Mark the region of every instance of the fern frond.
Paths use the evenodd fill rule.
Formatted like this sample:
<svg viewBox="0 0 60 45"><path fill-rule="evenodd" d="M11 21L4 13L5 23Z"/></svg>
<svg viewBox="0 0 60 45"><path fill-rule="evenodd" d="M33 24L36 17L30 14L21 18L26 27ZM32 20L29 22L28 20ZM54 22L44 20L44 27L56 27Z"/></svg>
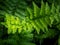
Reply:
<svg viewBox="0 0 60 45"><path fill-rule="evenodd" d="M5 25L7 26L8 29L12 31L7 31L11 33L12 32L12 33L15 33L18 30L18 31L20 33L21 31L28 31L28 32L32 32L33 29L35 29L37 31L38 34L40 32L41 29L43 32L48 32L49 29L48 28L49 25L51 27L55 20L58 22L60 17L59 16L59 13L57 13L59 10L58 10L59 8L57 7L57 11L56 8L53 3L51 8L51 10L50 7L48 6L48 3L45 4L42 2L41 8L40 8L33 2L33 6L34 8L32 9L31 8L27 8L27 10L25 15L27 16L25 17L24 16L22 17L23 19L22 20L20 15L20 20L19 17L12 16L11 14L9 15L9 14L6 14L6 18L5 19L6 19ZM19 14L17 14L17 12L14 14L19 15ZM55 13L55 12L57 12ZM18 10L19 11L19 10ZM24 17L24 18L23 17ZM59 17L59 18L58 17ZM14 26L15 25L15 26ZM11 27L10 27L11 26Z"/></svg>
<svg viewBox="0 0 60 45"><path fill-rule="evenodd" d="M33 19L29 18L31 21L33 20L33 22L30 22L34 24L31 24L35 26L33 26L36 30L36 31L41 29L43 32L50 30L48 28L48 26L52 26L52 25L56 19L56 21L59 21L59 17L58 19L59 13L56 12L59 12L58 8L59 10L58 5L56 10L56 8L53 3L51 7L51 9L49 6L47 2L46 3L45 5L44 2L42 2L41 7L40 9L33 1L33 5L34 9L32 9L33 11L34 12L28 12L30 15L31 16L31 13L32 13L33 16L32 17L34 17ZM29 9L30 8L26 9L29 10ZM27 15L27 17L28 17L28 16Z"/></svg>

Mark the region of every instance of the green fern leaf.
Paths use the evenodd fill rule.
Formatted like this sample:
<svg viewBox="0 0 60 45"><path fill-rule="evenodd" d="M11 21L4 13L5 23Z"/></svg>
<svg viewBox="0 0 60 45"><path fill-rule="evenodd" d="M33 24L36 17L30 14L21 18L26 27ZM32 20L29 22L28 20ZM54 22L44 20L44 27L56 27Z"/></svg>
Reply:
<svg viewBox="0 0 60 45"><path fill-rule="evenodd" d="M45 13L45 5L42 0L41 4L40 15L44 15Z"/></svg>
<svg viewBox="0 0 60 45"><path fill-rule="evenodd" d="M41 15L39 14L40 10L39 8L33 1L34 12L34 16L36 19L37 15Z"/></svg>
<svg viewBox="0 0 60 45"><path fill-rule="evenodd" d="M31 19L33 19L33 15L34 17L32 10L29 8L27 8L27 12L28 11L30 15L27 16Z"/></svg>
<svg viewBox="0 0 60 45"><path fill-rule="evenodd" d="M46 29L47 32L48 30L47 25L44 19L40 19L40 21L45 29Z"/></svg>
<svg viewBox="0 0 60 45"><path fill-rule="evenodd" d="M49 15L50 13L50 8L47 2L46 3L45 10L45 14Z"/></svg>
<svg viewBox="0 0 60 45"><path fill-rule="evenodd" d="M39 20L37 20L35 21L39 28L43 30L43 33L44 31L45 33L44 28Z"/></svg>

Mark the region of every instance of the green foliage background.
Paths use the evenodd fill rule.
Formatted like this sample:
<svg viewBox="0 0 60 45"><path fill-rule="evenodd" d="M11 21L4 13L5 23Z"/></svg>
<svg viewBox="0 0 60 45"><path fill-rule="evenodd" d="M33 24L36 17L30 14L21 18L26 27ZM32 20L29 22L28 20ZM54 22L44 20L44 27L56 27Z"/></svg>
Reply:
<svg viewBox="0 0 60 45"><path fill-rule="evenodd" d="M60 1L58 0L52 0L54 1L50 0L0 0L0 4L1 2L0 7L0 45L60 45Z"/></svg>

